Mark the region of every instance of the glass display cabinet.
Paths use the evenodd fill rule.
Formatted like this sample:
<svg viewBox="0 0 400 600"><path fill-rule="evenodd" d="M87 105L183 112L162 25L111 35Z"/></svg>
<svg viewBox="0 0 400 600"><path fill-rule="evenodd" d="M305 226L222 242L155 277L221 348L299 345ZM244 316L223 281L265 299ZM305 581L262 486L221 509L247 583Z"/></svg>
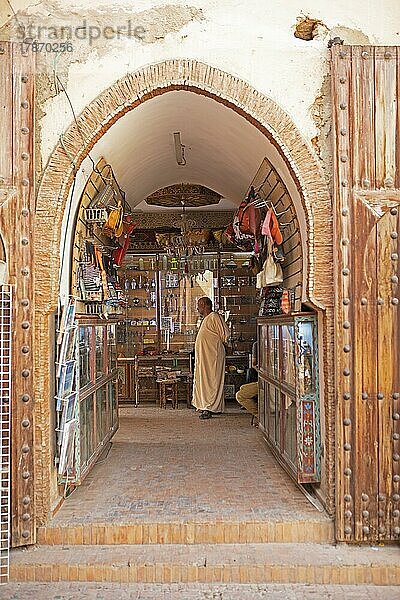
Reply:
<svg viewBox="0 0 400 600"><path fill-rule="evenodd" d="M116 323L109 323L89 322L86 318L77 320L77 330L75 354L77 363L74 386L77 392L77 401L74 407L73 419L75 426L71 434L71 459L66 472L59 473L59 482L79 483L84 477L118 427L118 415L116 382L117 372L116 333ZM65 427L61 432L64 436L69 433Z"/></svg>
<svg viewBox="0 0 400 600"><path fill-rule="evenodd" d="M320 482L320 420L319 397L317 326L316 315L303 313L295 316L263 317L258 319L259 422L268 442L293 473L299 483Z"/></svg>
<svg viewBox="0 0 400 600"><path fill-rule="evenodd" d="M217 286L217 268L218 262L217 255L206 254L199 256L183 257L179 259L165 255L160 255L159 259L160 271L160 353L188 353L193 349L199 317L197 306L198 299L204 296L209 296L214 303L214 291Z"/></svg>
<svg viewBox="0 0 400 600"><path fill-rule="evenodd" d="M256 278L249 269L250 254L246 253L221 253L218 302L220 309L229 314L228 324L230 328L229 349L229 354L236 355L246 355L251 352L252 345L256 338L257 316L259 308L259 298L255 291Z"/></svg>
<svg viewBox="0 0 400 600"><path fill-rule="evenodd" d="M118 345L124 348L124 355L131 358L137 354L156 352L158 347L158 319L157 315L158 309L158 273L155 255L144 255L140 257L130 257L120 273L121 284L124 290L126 304L125 319L118 322Z"/></svg>

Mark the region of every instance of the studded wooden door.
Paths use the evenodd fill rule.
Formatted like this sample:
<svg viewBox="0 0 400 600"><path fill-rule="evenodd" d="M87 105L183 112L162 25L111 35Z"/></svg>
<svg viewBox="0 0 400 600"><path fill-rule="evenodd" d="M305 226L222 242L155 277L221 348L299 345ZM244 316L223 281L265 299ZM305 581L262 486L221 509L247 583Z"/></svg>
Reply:
<svg viewBox="0 0 400 600"><path fill-rule="evenodd" d="M341 45L332 47L332 95L334 138L334 154L336 314L337 471L336 483L337 535L338 540L371 542L400 539L400 387L399 364L400 341L399 314L399 281L400 125L400 47L350 47Z"/></svg>
<svg viewBox="0 0 400 600"><path fill-rule="evenodd" d="M35 543L34 478L34 459L33 384L34 375L33 362L33 295L34 285L33 262L34 192L34 130L34 58L30 49L24 53L21 44L0 42L0 129L2 136L0 147L0 232L4 242L8 268L8 283L12 285L14 292L12 319L11 427L11 544L15 546Z"/></svg>

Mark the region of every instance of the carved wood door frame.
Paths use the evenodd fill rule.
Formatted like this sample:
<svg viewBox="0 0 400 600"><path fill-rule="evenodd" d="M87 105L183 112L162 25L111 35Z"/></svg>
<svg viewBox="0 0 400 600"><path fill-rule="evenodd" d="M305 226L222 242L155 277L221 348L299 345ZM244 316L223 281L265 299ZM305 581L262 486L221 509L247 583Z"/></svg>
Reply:
<svg viewBox="0 0 400 600"><path fill-rule="evenodd" d="M0 149L0 233L4 241L8 270L8 282L14 289L12 320L11 450L11 546L35 543L34 454L34 373L33 352L34 276L33 253L35 201L34 188L34 97L35 83L34 56L30 50L24 52L21 43L0 42L0 130L3 134Z"/></svg>
<svg viewBox="0 0 400 600"><path fill-rule="evenodd" d="M336 531L338 540L371 542L400 539L400 385L399 362L400 343L399 312L399 278L400 130L400 47L342 46L332 47L332 94L334 146L334 224L336 301L335 320L336 338L335 369L337 412L336 424L337 454L336 495Z"/></svg>

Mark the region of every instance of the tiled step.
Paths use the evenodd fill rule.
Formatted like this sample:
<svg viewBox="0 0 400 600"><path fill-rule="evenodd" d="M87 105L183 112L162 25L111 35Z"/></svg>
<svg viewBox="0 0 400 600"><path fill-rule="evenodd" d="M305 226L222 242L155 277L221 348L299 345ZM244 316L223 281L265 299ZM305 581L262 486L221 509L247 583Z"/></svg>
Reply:
<svg viewBox="0 0 400 600"><path fill-rule="evenodd" d="M226 521L216 522L181 523L161 523L107 524L92 523L83 525L53 526L41 527L38 531L38 543L50 545L65 544L69 545L112 544L190 544L253 543L261 543L274 542L283 543L304 542L329 543L334 541L334 534L333 523L328 519L317 521L266 521L258 522L254 521L235 523Z"/></svg>
<svg viewBox="0 0 400 600"><path fill-rule="evenodd" d="M12 581L100 581L151 583L175 582L256 583L359 584L400 585L400 552L398 546L381 547L377 548L326 545L322 544L259 544L251 544L135 545L127 545L45 546L14 550L11 557L10 577Z"/></svg>

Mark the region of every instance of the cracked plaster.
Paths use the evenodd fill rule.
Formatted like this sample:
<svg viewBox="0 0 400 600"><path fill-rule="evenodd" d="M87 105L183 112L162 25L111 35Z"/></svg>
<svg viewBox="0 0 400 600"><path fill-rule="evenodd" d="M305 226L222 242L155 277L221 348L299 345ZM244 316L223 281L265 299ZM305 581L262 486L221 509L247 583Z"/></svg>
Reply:
<svg viewBox="0 0 400 600"><path fill-rule="evenodd" d="M325 75L319 94L310 109L311 115L319 133L310 140L319 159L330 190L332 190L332 186L333 160L331 135L332 131L331 124L332 111L331 92L330 88L331 82L330 75Z"/></svg>
<svg viewBox="0 0 400 600"><path fill-rule="evenodd" d="M292 117L319 157L328 179L331 168L328 143L329 89L324 87L329 70L327 43L330 38L340 36L346 44L398 44L400 37L393 20L400 6L392 0L385 10L372 9L365 11L361 2L356 13L346 5L331 7L312 0L307 0L303 5L304 14L298 18L298 4L290 0L283 6L266 6L258 0L233 3L229 0L191 0L190 6L179 0L167 5L160 0L114 0L111 4L104 0L93 0L89 6L82 0L45 0L41 2L25 0L11 0L19 16L47 26L86 22L99 27L122 23L129 18L146 29L145 39L103 39L92 42L74 40L74 52L60 57L39 55L37 83L37 128L42 158L45 163L54 145L73 118L67 99L54 84L52 73L54 66L67 91L77 114L105 89L125 74L167 58L195 58L247 80L257 89L279 104ZM314 39L307 41L293 37L296 20L310 15L317 25ZM9 35L10 8L0 9L0 38Z"/></svg>
<svg viewBox="0 0 400 600"><path fill-rule="evenodd" d="M36 174L38 178L42 168L42 158L39 146L47 102L62 93L62 86L56 81L55 72L64 87L68 86L70 67L75 63L81 64L91 60L97 60L108 57L111 46L114 53L117 48L122 52L125 44L156 44L164 40L168 35L182 31L190 21L200 21L204 18L201 9L189 6L166 4L139 11L132 11L130 7L108 4L102 7L86 9L84 13L79 5L74 9L66 7L60 0L48 0L36 2L18 1L12 4L17 16L14 16L9 5L0 10L0 40L21 40L20 26L28 27L32 25L32 33L40 33L40 41L47 42L56 40L51 38L55 30L60 34L62 27L80 27L85 22L88 26L97 28L103 33L105 27L127 26L129 19L133 35L137 26L144 29L143 36L128 38L127 33L121 33L120 37L110 40L103 36L89 44L87 39L77 39L74 33L72 42L73 52L58 54L46 52L37 52L37 73L36 77L37 117ZM64 113L68 122L71 118L70 109L64 107L60 111Z"/></svg>
<svg viewBox="0 0 400 600"><path fill-rule="evenodd" d="M64 77L64 84L66 84L70 65L74 63L85 63L93 53L100 59L107 56L111 50L123 49L125 44L155 44L164 40L171 34L179 33L192 21L200 21L204 19L202 10L191 6L181 6L173 4L166 4L135 12L128 6L108 5L104 7L84 9L78 7L74 10L66 8L64 3L58 0L47 0L39 2L22 4L15 17L10 10L0 13L0 40L22 41L22 27L25 27L25 36L35 38L41 43L54 43L67 41L67 27L72 29L71 44L73 48L72 52L59 53L43 51L37 52L37 71L51 73L55 70ZM55 87L47 91L47 99L55 95ZM90 39L89 28L93 28L93 36L100 36ZM114 28L114 33L109 29Z"/></svg>

